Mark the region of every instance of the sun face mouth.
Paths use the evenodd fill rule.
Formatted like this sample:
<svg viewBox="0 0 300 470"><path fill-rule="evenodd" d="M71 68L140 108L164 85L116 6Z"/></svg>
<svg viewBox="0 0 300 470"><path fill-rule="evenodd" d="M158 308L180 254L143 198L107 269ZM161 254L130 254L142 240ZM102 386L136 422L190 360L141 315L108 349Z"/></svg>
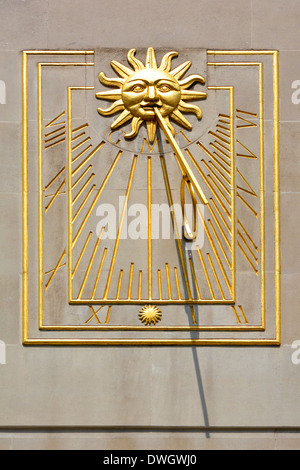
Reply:
<svg viewBox="0 0 300 470"><path fill-rule="evenodd" d="M141 107L144 109L151 109L151 110L155 107L160 108L163 106L158 104L153 103L155 104L149 103L145 103L147 104L141 104Z"/></svg>
<svg viewBox="0 0 300 470"><path fill-rule="evenodd" d="M143 102L140 106L143 112L147 113L147 115L151 116L154 120L155 116L154 108L159 108L157 109L161 110L163 105L162 104L152 103L147 103L143 104Z"/></svg>

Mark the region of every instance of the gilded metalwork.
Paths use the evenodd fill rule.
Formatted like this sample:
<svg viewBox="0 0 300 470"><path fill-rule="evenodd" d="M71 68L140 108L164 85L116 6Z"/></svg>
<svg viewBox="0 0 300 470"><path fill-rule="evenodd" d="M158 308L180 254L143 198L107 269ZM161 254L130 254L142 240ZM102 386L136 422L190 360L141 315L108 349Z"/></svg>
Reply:
<svg viewBox="0 0 300 470"><path fill-rule="evenodd" d="M274 51L207 51L207 70L234 70L233 77L245 68L257 78L257 106L247 107L239 93L239 82L228 85L229 81L209 82L205 93L189 89L194 83L204 85L204 78L196 74L182 78L192 64L188 61L171 70L171 62L176 56L175 51L164 54L158 67L153 49L148 48L145 64L136 58L134 49L126 56L132 69L114 60L111 65L120 77L110 79L100 73L100 83L115 88L111 91L96 91L92 83L74 87L67 86L66 105L46 117L44 76L52 70L94 68L93 51L24 51L23 59L23 344L127 344L240 345L280 344L280 279L278 117L278 53ZM139 177L144 172L145 201L147 209L147 238L144 251L145 266L132 250L126 264L122 232L127 223L127 211ZM126 181L115 242L108 244L103 226L96 237L93 227L96 211L117 173L124 172L125 160L127 171ZM159 178L159 171L175 236L174 247L178 262L164 255L164 248L157 250L157 242L153 236L154 225L152 207ZM117 112L122 113L114 122L109 121L110 131L96 138L86 117L74 112L74 100L81 96L96 93L97 98L115 101L106 111L99 107L98 112L109 119ZM32 60L38 56L37 70L38 184L35 191L30 170L34 160L32 107L28 98L31 86L28 82ZM204 120L200 107L184 103L190 99L209 101L211 95L219 98L219 114L200 137L191 138L189 131L199 126L199 134ZM269 57L273 74L273 140L265 141L268 131L264 127L264 87ZM55 226L55 211L63 210L63 203L67 209L65 213L66 229L52 254L48 249L50 232ZM273 318L265 299L271 297L270 260L265 258L266 246L274 250L275 307ZM191 218L183 210L183 241L173 208L177 200L184 209L187 193L193 209ZM38 266L37 280L38 306L31 293L36 270L29 270L28 251L33 254L35 239L38 243L38 253L33 264ZM273 194L274 233L265 227L265 206L269 203L268 194ZM273 145L274 163L273 174L265 178L266 145ZM69 287L65 299L66 311L58 315L55 299L65 284ZM36 236L32 220L32 199L29 195L29 188L37 195L38 221ZM51 151L61 156L60 163L53 171L45 170ZM203 230L204 244L188 252L185 243L194 243L199 231ZM251 287L254 304L241 286L244 271ZM177 165L178 195L174 189L174 173L170 172L171 160ZM120 140L123 134L126 141L135 143L135 150L131 155ZM168 149L157 136L158 125L166 139ZM185 111L196 117L192 125L183 115ZM196 205L196 201L206 203L204 214ZM158 324L162 320L160 307L164 305L164 324ZM202 332L200 337L189 337L190 332ZM32 317L38 312L35 332ZM137 317L136 305L143 305ZM103 162L109 151L108 166ZM147 139L142 135L144 121ZM266 186L273 176L273 187ZM61 281L67 273L67 283ZM257 135L258 145L253 147ZM115 154L108 147L116 148Z"/></svg>
<svg viewBox="0 0 300 470"><path fill-rule="evenodd" d="M154 325L161 320L162 314L160 310L157 306L153 305L145 305L139 312L139 318L143 324L144 323L146 324L144 325L149 325L153 324Z"/></svg>
<svg viewBox="0 0 300 470"><path fill-rule="evenodd" d="M120 89L96 93L96 98L116 101L107 109L98 108L98 112L105 117L122 110L121 115L112 123L111 129L116 129L128 121L132 121L132 131L124 135L126 139L131 139L137 136L141 123L146 122L149 142L153 143L156 135L157 121L155 111L159 110L162 119L174 137L175 131L169 119L173 120L188 130L192 128L190 122L183 116L182 112L194 113L200 121L202 114L201 109L197 106L186 103L186 101L203 99L207 97L206 93L188 89L197 82L202 84L206 81L201 75L195 74L182 79L185 74L192 64L188 60L171 71L171 60L179 54L173 51L165 54L158 68L154 50L151 46L147 51L145 65L135 57L136 50L132 49L128 52L127 59L133 70L114 60L110 64L121 78L107 78L103 72L99 72L99 79L102 84L119 88Z"/></svg>

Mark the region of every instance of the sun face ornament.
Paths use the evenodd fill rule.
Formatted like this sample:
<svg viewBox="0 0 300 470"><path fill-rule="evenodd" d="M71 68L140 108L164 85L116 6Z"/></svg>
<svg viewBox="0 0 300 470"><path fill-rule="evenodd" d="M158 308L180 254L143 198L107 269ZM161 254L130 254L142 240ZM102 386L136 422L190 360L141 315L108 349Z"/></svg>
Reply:
<svg viewBox="0 0 300 470"><path fill-rule="evenodd" d="M116 120L111 124L111 129L115 130L131 120L131 132L125 134L125 139L131 139L137 136L141 124L145 122L150 143L154 142L158 122L156 112L157 110L173 136L175 132L170 119L185 128L191 130L192 126L182 113L194 113L200 121L203 113L199 107L185 101L204 99L207 97L206 93L188 89L196 82L204 84L206 80L200 75L194 74L182 79L184 75L191 66L191 61L186 61L171 71L171 60L179 54L174 51L168 52L163 57L159 68L157 64L154 50L151 46L147 51L145 65L135 57L136 50L132 49L128 52L127 59L132 69L116 61L111 61L111 66L121 78L107 78L103 72L99 72L99 81L106 86L116 87L119 89L95 93L98 99L113 100L113 104L107 109L97 108L100 115L109 116L122 111Z"/></svg>
<svg viewBox="0 0 300 470"><path fill-rule="evenodd" d="M202 111L198 106L186 103L186 101L203 99L207 98L207 93L188 89L197 82L204 84L205 80L200 74L194 74L182 79L192 63L188 60L171 71L171 59L179 54L174 51L169 52L164 55L159 68L157 64L154 49L150 46L147 51L145 65L135 57L136 49L131 49L127 55L127 59L133 70L115 60L111 61L111 65L121 78L107 78L103 72L99 72L99 80L103 85L120 88L96 93L96 98L115 101L108 109L97 108L100 115L109 116L122 111L118 117L111 125L111 129L115 130L131 120L132 131L124 135L126 139L131 139L137 136L141 124L145 122L150 143L154 143L157 127L159 125L175 153L179 165L184 172L184 179L191 184L201 203L209 204L198 182L174 138L175 132L174 128L170 122L170 118L186 129L192 129L191 123L183 116L182 112L194 113L200 121L202 117Z"/></svg>

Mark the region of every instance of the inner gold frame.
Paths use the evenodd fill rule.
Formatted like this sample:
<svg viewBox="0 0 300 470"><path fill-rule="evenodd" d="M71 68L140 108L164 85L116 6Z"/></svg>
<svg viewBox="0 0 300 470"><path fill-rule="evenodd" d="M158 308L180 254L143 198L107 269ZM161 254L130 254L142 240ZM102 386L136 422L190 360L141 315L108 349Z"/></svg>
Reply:
<svg viewBox="0 0 300 470"><path fill-rule="evenodd" d="M232 162L230 179L232 196L231 201L232 210L231 219L231 248L232 260L231 282L232 294L230 299L201 299L191 298L169 299L153 298L152 293L152 258L151 217L150 203L151 205L151 182L148 181L148 203L149 225L148 248L148 277L149 281L148 297L136 299L121 299L108 297L107 292L101 299L87 298L74 298L72 290L72 247L82 228L82 226L74 237L72 227L72 166L71 168L72 156L71 138L72 132L72 92L78 90L90 90L94 87L68 87L68 110L67 115L69 139L68 156L69 169L68 192L69 196L68 205L69 216L68 227L68 251L69 255L68 272L69 294L69 303L74 305L87 304L93 305L97 304L106 305L144 305L148 303L159 305L185 305L218 304L231 305L235 303L235 212L234 187L235 187L234 144L234 89L230 86L212 86L207 89L212 90L225 91L229 92L230 140L230 154ZM188 269L182 255L180 261L183 268ZM165 181L167 194L171 194L169 183ZM91 210L98 200L96 197L91 206ZM151 160L148 160L148 170L151 164ZM188 327L188 329L197 329L200 327ZM118 249L118 236L115 244ZM181 248L177 242L179 253ZM102 192L99 189L99 198ZM188 291L188 281L186 281ZM156 329L161 328L157 325ZM85 217L84 222L87 222ZM114 256L112 261L114 263Z"/></svg>

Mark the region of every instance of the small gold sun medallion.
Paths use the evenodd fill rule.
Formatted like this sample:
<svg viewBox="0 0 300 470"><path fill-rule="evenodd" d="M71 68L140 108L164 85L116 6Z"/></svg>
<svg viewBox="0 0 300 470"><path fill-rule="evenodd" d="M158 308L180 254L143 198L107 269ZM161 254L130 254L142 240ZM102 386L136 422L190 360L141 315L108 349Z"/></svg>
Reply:
<svg viewBox="0 0 300 470"><path fill-rule="evenodd" d="M154 324L154 325L161 320L162 314L162 313L157 306L153 305L145 305L139 312L139 318L145 325L149 325Z"/></svg>

